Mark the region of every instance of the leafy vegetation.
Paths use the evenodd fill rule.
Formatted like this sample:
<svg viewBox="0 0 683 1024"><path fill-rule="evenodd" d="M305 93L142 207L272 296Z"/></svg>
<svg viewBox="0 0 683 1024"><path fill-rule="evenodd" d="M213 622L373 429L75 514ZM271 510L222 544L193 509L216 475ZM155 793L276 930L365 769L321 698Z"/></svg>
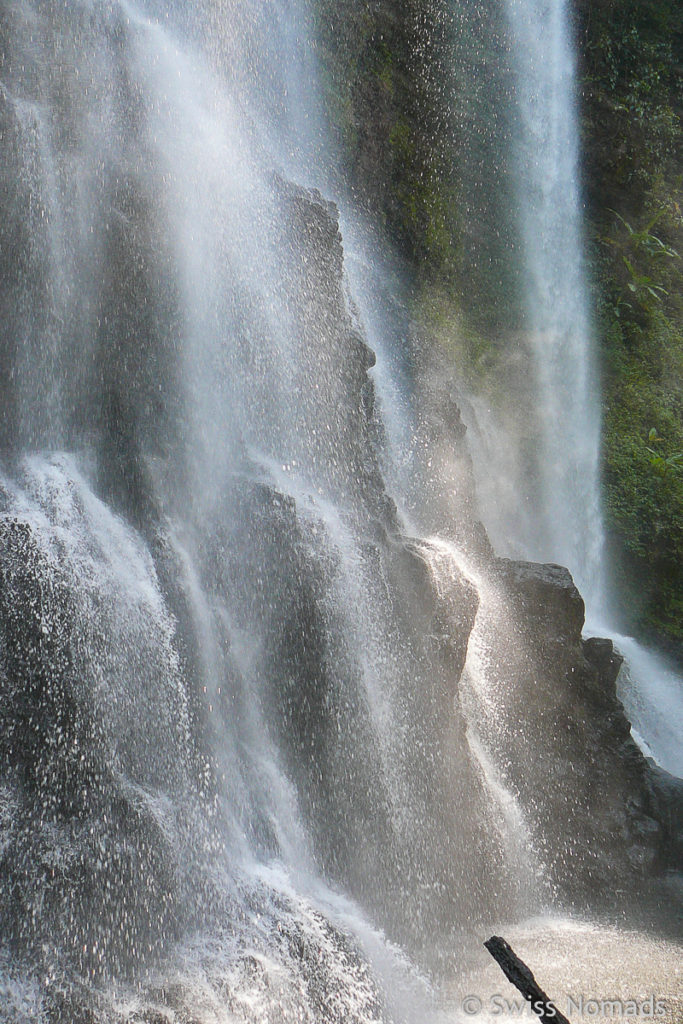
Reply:
<svg viewBox="0 0 683 1024"><path fill-rule="evenodd" d="M683 476L682 472L683 424L680 413L683 406L683 340L660 310L646 322L635 351L628 349L635 342L632 323L626 336L620 329L613 333L609 351L611 366L607 376L604 442L606 503L616 551L617 570L622 590L628 596L631 624L671 639L683 640L683 594L681 571L683 564Z"/></svg>
<svg viewBox="0 0 683 1024"><path fill-rule="evenodd" d="M605 505L623 611L631 627L675 644L683 641L683 479L681 468L683 445L683 366L682 289L683 217L681 213L681 99L680 58L683 28L680 6L670 0L606 0L590 3L580 4L583 63L583 137L586 166L585 181L594 236L593 256L598 322L603 359Z"/></svg>

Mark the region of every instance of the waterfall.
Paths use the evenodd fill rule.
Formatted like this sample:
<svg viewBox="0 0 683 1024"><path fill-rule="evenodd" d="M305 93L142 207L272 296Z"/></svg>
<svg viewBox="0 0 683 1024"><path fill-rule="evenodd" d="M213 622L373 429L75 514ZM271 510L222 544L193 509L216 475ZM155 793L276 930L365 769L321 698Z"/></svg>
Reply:
<svg viewBox="0 0 683 1024"><path fill-rule="evenodd" d="M194 12L160 3L23 1L3 7L0 112L3 140L2 390L0 508L2 723L2 930L8 945L0 963L2 1016L10 1021L80 1014L97 1003L105 1014L151 1012L167 986L173 1012L233 1013L232 1019L403 1020L415 1001L428 1012L430 986L400 947L425 966L453 955L467 930L519 905L497 826L499 805L467 745L455 690L477 604L475 587L456 574L444 596L430 582L430 543L409 538L382 478L381 430L370 371L375 361L347 280L336 207L310 187L320 140L315 104L305 105L311 74L305 12L292 3L216 4Z"/></svg>
<svg viewBox="0 0 683 1024"><path fill-rule="evenodd" d="M482 397L472 399L474 445L483 453L475 463L486 468L477 476L483 514L497 550L535 560L568 565L586 601L586 628L589 633L613 637L628 662L619 680L620 692L639 744L667 770L680 774L676 727L666 724L683 720L683 698L677 670L665 658L622 636L611 609L610 586L601 503L600 454L601 422L599 372L584 255L583 212L580 185L576 79L569 4L564 0L505 0L504 10L509 32L513 89L510 114L511 158L520 259L524 269L523 323L521 345L531 376L513 413L514 422L487 426L490 413Z"/></svg>
<svg viewBox="0 0 683 1024"><path fill-rule="evenodd" d="M544 910L555 897L588 901L595 885L633 877L632 863L652 865L660 826L647 814L644 763L621 759L618 708L590 715L601 671L580 640L581 599L563 570L539 576L495 559L472 516L469 460L446 380L427 380L424 408L400 352L411 326L370 230L326 195L326 163L306 5L295 0L206 0L195 5L149 0L17 0L0 7L0 366L0 1015L9 1022L173 1020L374 1024L425 1021L457 1015L439 989L485 932ZM579 676L587 712L559 753L554 728L568 716ZM603 841L607 826L621 829L623 850ZM536 743L537 719L550 723Z"/></svg>
<svg viewBox="0 0 683 1024"><path fill-rule="evenodd" d="M513 162L525 285L526 335L535 382L532 408L527 410L539 441L533 454L531 501L534 507L533 557L569 565L588 603L600 603L603 542L600 506L599 451L600 418L598 377L583 255L582 209L579 186L579 156L574 59L566 0L510 0L505 5L514 57Z"/></svg>

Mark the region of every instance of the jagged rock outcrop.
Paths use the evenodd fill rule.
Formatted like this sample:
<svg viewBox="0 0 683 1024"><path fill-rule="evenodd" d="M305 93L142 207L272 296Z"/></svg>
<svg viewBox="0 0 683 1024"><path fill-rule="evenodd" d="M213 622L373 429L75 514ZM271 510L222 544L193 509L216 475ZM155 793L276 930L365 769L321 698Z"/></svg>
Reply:
<svg viewBox="0 0 683 1024"><path fill-rule="evenodd" d="M279 248L295 255L284 263L282 284L292 332L297 339L299 356L291 369L300 375L293 388L297 396L295 445L306 445L301 456L318 482L347 507L360 504L374 518L392 523L393 504L386 494L379 469L375 440L377 425L374 414L374 381L368 373L377 359L366 341L350 299L343 269L343 251L338 209L316 190L305 189L277 177L273 181L283 218L276 237Z"/></svg>
<svg viewBox="0 0 683 1024"><path fill-rule="evenodd" d="M467 741L461 685L482 595L445 548L405 536L378 467L370 371L374 361L346 299L336 210L319 195L280 180L277 184L292 263L285 282L307 371L321 387L303 395L299 411L306 432L327 421L331 429L313 444L313 461L323 500L302 500L269 478L268 469L244 459L204 528L199 557L207 606L223 607L230 628L219 634L215 665L224 675L213 705L192 695L200 689L203 653L191 636L196 627L176 551L153 502L146 508L146 529L184 641L168 633L171 672L187 675L173 700L184 690L190 705L182 712L195 736L184 756L193 767L214 755L210 738L245 729L252 695L232 640L234 632L261 638L249 669L259 677L266 727L292 778L322 871L372 908L389 932L411 945L423 934L412 896L397 904L395 892L419 894L421 908L445 929L503 901L508 883L485 784ZM477 724L523 808L533 841L552 878L568 893L599 891L611 876L643 875L656 868L675 829L661 823L668 798L634 745L614 688L618 662L608 641L582 640L583 603L566 569L494 559L471 514L471 474L463 472L455 537L466 538L502 612L492 637L500 683L493 722ZM118 634L105 624L124 622L120 584L96 599L78 590L77 562L49 563L49 541L20 516L6 521L2 530L4 714L9 716L3 758L11 778L20 774L32 802L63 825L82 820L113 849L128 849L129 869L117 854L105 863L139 890L136 871L150 888L145 914L157 908L155 934L172 932L178 913L173 850L132 794L136 786L161 784L137 775L148 741L134 738L121 766L131 777L119 782L113 720L92 686L93 663L76 640L76 624L90 613L106 671L101 686L124 686L111 651ZM450 388L439 389L422 427L424 451L442 443L441 430L451 433L466 471L465 433ZM8 891L16 893L34 833L24 832L25 850L5 822ZM109 921L93 893L103 889L80 852L85 917ZM274 855L278 842L265 807L253 807L249 826ZM145 648L135 652L136 626L124 644L147 674ZM76 505L60 525L89 529ZM18 936L27 909L20 899L13 911ZM179 763L170 749L163 791ZM336 500L340 515L331 519L326 501ZM397 823L397 786L406 815ZM449 508L445 502L434 515L443 522ZM213 787L218 785L220 767L212 765ZM132 926L126 909L119 928ZM142 693L127 695L133 708Z"/></svg>
<svg viewBox="0 0 683 1024"><path fill-rule="evenodd" d="M608 639L582 639L583 602L567 570L560 567L496 560L493 567L505 604L505 628L496 643L505 684L500 710L507 738L498 740L505 748L506 774L524 806L535 843L555 880L566 894L610 902L617 887L614 881L650 877L666 861L668 840L660 808L652 796L652 771L630 735L630 726L614 687L622 660Z"/></svg>
<svg viewBox="0 0 683 1024"><path fill-rule="evenodd" d="M548 623L553 622L554 637L574 642L584 626L585 606L568 569L558 565L496 559L494 563L494 572L501 577L513 600L520 618L529 622L531 630L537 625L539 641L546 636Z"/></svg>

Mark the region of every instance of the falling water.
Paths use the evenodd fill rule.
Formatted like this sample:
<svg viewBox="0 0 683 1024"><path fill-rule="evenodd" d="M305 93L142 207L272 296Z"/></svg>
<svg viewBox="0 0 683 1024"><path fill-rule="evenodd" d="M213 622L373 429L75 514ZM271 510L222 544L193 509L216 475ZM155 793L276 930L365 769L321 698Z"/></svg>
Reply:
<svg viewBox="0 0 683 1024"><path fill-rule="evenodd" d="M464 580L452 584L463 609L450 623L452 595L441 599L429 579L430 545L407 538L382 480L369 346L348 290L336 209L290 178L312 176L319 129L303 102L310 79L304 10L289 3L212 5L197 19L170 4L22 2L2 8L3 283L0 517L4 676L15 682L2 699L2 928L9 945L1 963L3 1017L12 1021L58 1013L75 1018L95 998L109 1016L152 1010L169 978L176 987L174 1010L255 1019L374 1021L407 1015L415 998L427 1013L430 988L395 943L426 964L452 954L466 929L518 905L496 830L497 808L466 745L453 691L476 607L476 593ZM203 16L211 27L209 56L201 54ZM441 603L449 612L434 635Z"/></svg>
<svg viewBox="0 0 683 1024"><path fill-rule="evenodd" d="M569 6L566 0L506 0L504 5L510 36L514 87L511 114L512 159L520 251L525 270L525 318L521 343L533 375L511 414L515 422L492 426L485 400L472 398L473 443L481 452L478 485L485 517L497 550L536 560L568 565L586 601L586 628L589 633L614 637L627 662L618 685L639 744L665 768L680 773L680 745L674 723L683 721L683 690L675 668L631 638L621 638L611 612L600 493L600 387L585 268L575 71Z"/></svg>
<svg viewBox="0 0 683 1024"><path fill-rule="evenodd" d="M535 526L534 557L570 566L580 588L590 602L600 602L603 543L599 495L599 392L583 255L582 214L578 169L579 155L573 54L567 0L510 0L505 5L514 57L515 111L513 115L513 148L522 257L526 271L526 330L535 378L534 406L528 410L538 442L531 471Z"/></svg>
<svg viewBox="0 0 683 1024"><path fill-rule="evenodd" d="M387 339L358 282L371 247L359 245L348 277L335 205L309 186L323 141L308 90L315 88L304 6L285 1L182 4L120 0L17 0L0 8L0 132L2 136L0 378L0 765L0 1011L6 1021L143 1020L373 1022L430 1020L434 993L426 972L450 970L477 933L540 908L536 864L518 843L530 814L552 832L548 811L520 804L506 773L511 714L498 722L488 686L501 667L484 635L499 617L476 573L440 539L410 535L400 505L408 471L390 465L411 432L390 379ZM565 813L553 815L569 891L579 862L594 872L600 837L582 860L563 831ZM509 640L527 648L519 621ZM429 463L429 431L420 450ZM421 519L413 487L413 523Z"/></svg>

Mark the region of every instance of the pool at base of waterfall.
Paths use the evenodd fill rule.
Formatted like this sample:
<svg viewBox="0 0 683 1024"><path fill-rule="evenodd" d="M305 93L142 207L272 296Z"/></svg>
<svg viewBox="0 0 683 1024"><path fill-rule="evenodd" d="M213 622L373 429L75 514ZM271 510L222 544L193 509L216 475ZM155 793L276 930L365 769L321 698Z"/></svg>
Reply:
<svg viewBox="0 0 683 1024"><path fill-rule="evenodd" d="M341 900L326 909L338 918L334 925L313 902L296 896L287 886L272 890L273 876L268 870L253 891L249 934L232 926L208 935L199 933L174 950L168 961L135 986L110 983L91 988L53 979L47 986L41 979L4 971L0 992L0 1010L5 1024L229 1024L448 1024L536 1021L532 1007L508 981L476 937L470 937L441 984L432 983ZM683 947L672 938L659 938L633 928L555 916L536 918L504 928L505 937L560 1013L571 1022L632 1020L677 1024L683 1019ZM342 916L355 933L353 940L343 931ZM362 931L365 951L357 944Z"/></svg>
<svg viewBox="0 0 683 1024"><path fill-rule="evenodd" d="M512 926L504 937L533 973L537 982L559 1011L573 1024L594 1020L654 1020L666 1024L679 1024L683 1017L683 946L671 938L656 938L652 933L571 918L549 917L534 919ZM449 987L438 1016L438 1024L462 1024L467 1020L485 1023L537 1020L531 1006L504 976L486 950L482 948L474 953L470 964Z"/></svg>

